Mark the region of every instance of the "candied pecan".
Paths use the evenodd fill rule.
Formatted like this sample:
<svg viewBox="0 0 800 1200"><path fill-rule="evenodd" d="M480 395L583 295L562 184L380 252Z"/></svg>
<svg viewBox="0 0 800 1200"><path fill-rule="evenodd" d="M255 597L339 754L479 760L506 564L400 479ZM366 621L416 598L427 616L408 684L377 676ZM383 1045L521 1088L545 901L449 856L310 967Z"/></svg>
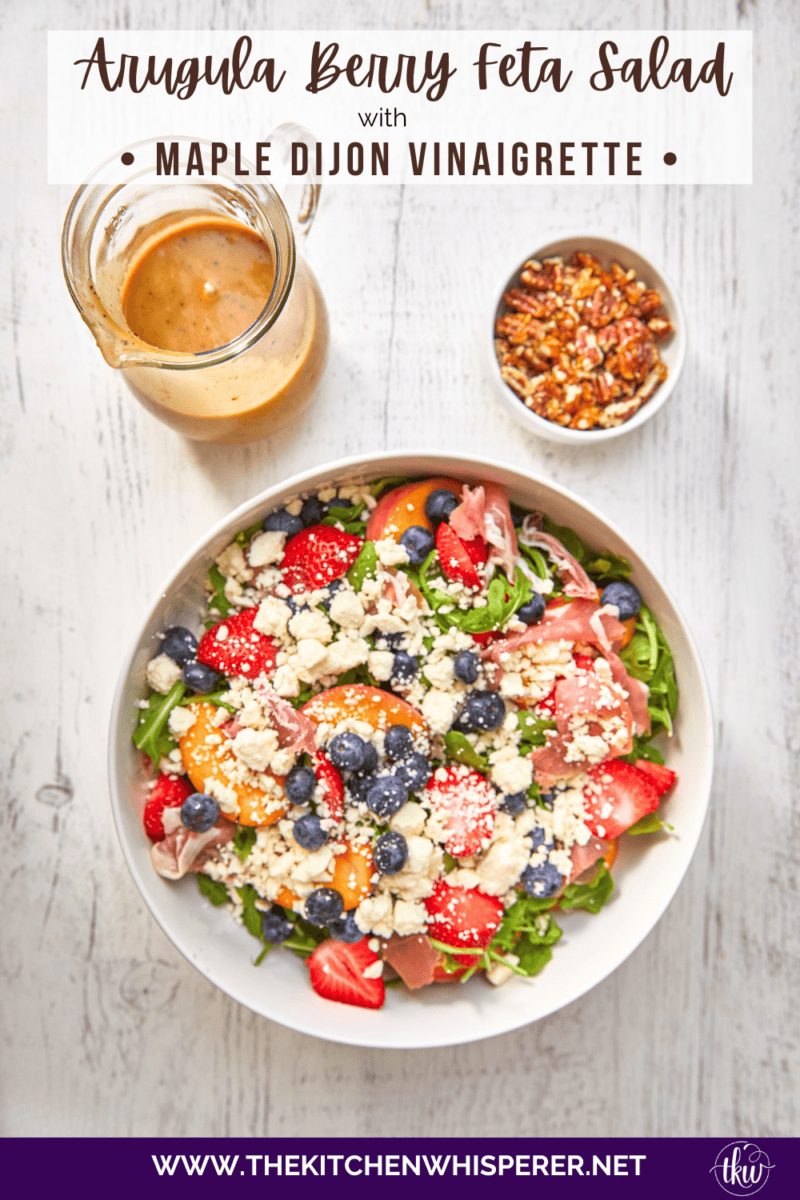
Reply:
<svg viewBox="0 0 800 1200"><path fill-rule="evenodd" d="M661 317L653 317L647 323L647 327L653 335L656 340L661 340L667 336L672 332L672 324L668 319Z"/></svg>
<svg viewBox="0 0 800 1200"><path fill-rule="evenodd" d="M518 312L527 313L537 318L547 317L547 308L541 301L532 297L520 289L510 289L504 296L504 301L508 307Z"/></svg>
<svg viewBox="0 0 800 1200"><path fill-rule="evenodd" d="M658 291L650 289L643 292L642 296L637 303L639 314L644 317L651 316L661 306L661 297Z"/></svg>
<svg viewBox="0 0 800 1200"><path fill-rule="evenodd" d="M593 405L582 405L573 416L569 424L571 428L587 430L593 428L597 425L602 414L602 410Z"/></svg>
<svg viewBox="0 0 800 1200"><path fill-rule="evenodd" d="M607 325L613 320L622 317L627 307L626 302L612 292L606 285L602 284L594 293L585 311L589 322L595 329Z"/></svg>
<svg viewBox="0 0 800 1200"><path fill-rule="evenodd" d="M586 267L598 272L602 269L602 262L595 256L588 252L583 252L577 251L573 256L575 265L582 267Z"/></svg>
<svg viewBox="0 0 800 1200"><path fill-rule="evenodd" d="M520 278L522 283L531 288L537 291L550 291L553 287L553 282L551 274L541 271L527 270L523 270Z"/></svg>
<svg viewBox="0 0 800 1200"><path fill-rule="evenodd" d="M652 336L644 326L644 333L632 336L621 342L617 352L619 373L624 379L639 383L643 382L658 360L658 353Z"/></svg>

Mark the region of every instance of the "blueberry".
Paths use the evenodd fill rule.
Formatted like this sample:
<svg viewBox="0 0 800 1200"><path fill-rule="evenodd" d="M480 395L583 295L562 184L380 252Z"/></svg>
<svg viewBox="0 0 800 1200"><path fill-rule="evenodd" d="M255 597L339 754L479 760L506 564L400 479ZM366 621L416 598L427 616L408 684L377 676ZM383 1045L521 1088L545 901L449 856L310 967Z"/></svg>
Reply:
<svg viewBox="0 0 800 1200"><path fill-rule="evenodd" d="M527 792L523 791L513 794L506 794L498 806L500 810L505 812L512 816L518 816L527 806Z"/></svg>
<svg viewBox="0 0 800 1200"><path fill-rule="evenodd" d="M544 845L549 847L553 845L552 839L548 840L548 835L543 827L537 826L527 834L532 843L532 852Z"/></svg>
<svg viewBox="0 0 800 1200"><path fill-rule="evenodd" d="M387 757L395 761L409 756L414 750L414 740L410 730L404 725L397 724L389 727L386 731L384 739L384 750Z"/></svg>
<svg viewBox="0 0 800 1200"><path fill-rule="evenodd" d="M453 661L453 670L456 678L466 684L472 684L477 680L480 666L480 659L474 651L464 650L456 654Z"/></svg>
<svg viewBox="0 0 800 1200"><path fill-rule="evenodd" d="M350 943L360 942L365 936L364 932L357 925L353 911L348 911L340 918L330 921L328 927L331 937L335 940Z"/></svg>
<svg viewBox="0 0 800 1200"><path fill-rule="evenodd" d="M400 542L407 550L410 562L413 566L422 564L434 547L435 541L433 534L424 527L415 525L406 529L400 537Z"/></svg>
<svg viewBox="0 0 800 1200"><path fill-rule="evenodd" d="M310 851L320 850L327 840L327 835L321 824L319 816L309 813L300 817L294 824L293 833L296 842L302 847Z"/></svg>
<svg viewBox="0 0 800 1200"><path fill-rule="evenodd" d="M394 776L379 777L366 794L366 803L370 810L378 817L382 819L388 819L398 811L408 799L408 791L406 785L399 779Z"/></svg>
<svg viewBox="0 0 800 1200"><path fill-rule="evenodd" d="M335 594L339 591L343 584L341 579L336 579L326 585L328 596L320 602L327 613L329 611L332 600Z"/></svg>
<svg viewBox="0 0 800 1200"><path fill-rule="evenodd" d="M263 525L264 531L273 531L284 532L290 538L303 530L304 526L301 516L294 516L284 509L280 509L270 514L264 519Z"/></svg>
<svg viewBox="0 0 800 1200"><path fill-rule="evenodd" d="M330 501L329 507L334 508L345 509L353 507L353 502L351 499L339 498L338 497Z"/></svg>
<svg viewBox="0 0 800 1200"><path fill-rule="evenodd" d="M435 525L448 520L451 513L459 504L459 500L453 492L448 489L437 489L430 494L425 504L425 516Z"/></svg>
<svg viewBox="0 0 800 1200"><path fill-rule="evenodd" d="M379 635L379 640L387 649L395 650L400 649L405 637L404 633L384 633Z"/></svg>
<svg viewBox="0 0 800 1200"><path fill-rule="evenodd" d="M560 889L564 881L563 877L554 864L547 861L537 866L528 866L522 874L520 882L528 894L540 898L546 898L555 895Z"/></svg>
<svg viewBox="0 0 800 1200"><path fill-rule="evenodd" d="M382 875L394 875L402 870L408 858L408 846L406 840L399 832L388 832L378 837L373 850L373 860L376 868Z"/></svg>
<svg viewBox="0 0 800 1200"><path fill-rule="evenodd" d="M301 805L308 804L314 793L317 781L314 771L308 766L294 765L284 780L284 789L289 800L295 805Z"/></svg>
<svg viewBox="0 0 800 1200"><path fill-rule="evenodd" d="M540 622L545 611L546 602L543 596L539 593L533 593L529 600L518 609L515 615L517 619L528 625L533 625Z"/></svg>
<svg viewBox="0 0 800 1200"><path fill-rule="evenodd" d="M404 650L400 650L394 653L391 679L403 683L410 682L414 677L418 670L418 659Z"/></svg>
<svg viewBox="0 0 800 1200"><path fill-rule="evenodd" d="M197 641L193 634L186 628L181 626L175 626L166 630L162 640L161 651L181 666L195 658L197 647Z"/></svg>
<svg viewBox="0 0 800 1200"><path fill-rule="evenodd" d="M556 789L553 788L541 794L538 800L539 805L549 810L553 809L554 802L556 794Z"/></svg>
<svg viewBox="0 0 800 1200"><path fill-rule="evenodd" d="M304 910L306 919L311 923L320 927L325 926L341 917L344 906L343 898L339 892L329 887L321 887L312 892L305 900Z"/></svg>
<svg viewBox="0 0 800 1200"><path fill-rule="evenodd" d="M472 729L476 731L492 731L499 728L505 717L505 706L503 700L497 693L489 691L474 691L467 698L465 706L467 719Z"/></svg>
<svg viewBox="0 0 800 1200"><path fill-rule="evenodd" d="M278 907L274 907L264 913L262 924L262 930L265 940L275 945L286 941L293 931L294 925L286 918L282 909Z"/></svg>
<svg viewBox="0 0 800 1200"><path fill-rule="evenodd" d="M360 770L363 773L372 773L377 769L379 758L377 748L371 743L365 742L365 750L364 761Z"/></svg>
<svg viewBox="0 0 800 1200"><path fill-rule="evenodd" d="M394 773L406 786L410 792L416 792L425 786L431 774L431 766L423 754L415 752L398 764Z"/></svg>
<svg viewBox="0 0 800 1200"><path fill-rule="evenodd" d="M216 801L211 796L201 793L194 793L185 800L181 808L181 820L185 828L197 833L202 833L212 829L219 817L219 807Z"/></svg>
<svg viewBox="0 0 800 1200"><path fill-rule="evenodd" d="M455 718L452 725L453 730L463 733L473 732L473 728L469 719L466 707L463 707L458 713Z"/></svg>
<svg viewBox="0 0 800 1200"><path fill-rule="evenodd" d="M182 673L183 680L188 687L198 694L208 694L214 692L220 683L222 676L212 668L204 664L192 661L185 664Z"/></svg>
<svg viewBox="0 0 800 1200"><path fill-rule="evenodd" d="M355 773L347 782L347 786L353 799L357 802L366 802L367 795L376 782L378 778L372 774Z"/></svg>
<svg viewBox="0 0 800 1200"><path fill-rule="evenodd" d="M338 768L356 771L361 770L365 762L366 750L366 744L357 734L350 732L345 732L335 736L330 743L328 753L331 761Z"/></svg>
<svg viewBox="0 0 800 1200"><path fill-rule="evenodd" d="M304 501L300 513L300 518L306 528L320 523L327 512L327 507L314 495Z"/></svg>
<svg viewBox="0 0 800 1200"><path fill-rule="evenodd" d="M640 592L632 583L624 581L610 583L603 591L601 595L601 605L615 605L619 610L619 620L624 621L636 616L640 610L642 599Z"/></svg>

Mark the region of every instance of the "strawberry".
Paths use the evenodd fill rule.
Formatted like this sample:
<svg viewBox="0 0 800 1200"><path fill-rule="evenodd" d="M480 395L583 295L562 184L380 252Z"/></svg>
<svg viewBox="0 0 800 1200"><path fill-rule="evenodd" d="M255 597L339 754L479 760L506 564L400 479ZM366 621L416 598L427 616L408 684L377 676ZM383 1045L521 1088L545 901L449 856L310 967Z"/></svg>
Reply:
<svg viewBox="0 0 800 1200"><path fill-rule="evenodd" d="M574 653L573 658L576 667L585 671L594 670L595 659L591 656L586 654Z"/></svg>
<svg viewBox="0 0 800 1200"><path fill-rule="evenodd" d="M429 917L428 936L448 946L462 946L466 948L486 948L492 940L501 922L504 910L502 900L485 894L474 888L451 887L445 879L440 879L434 886L433 892L424 902ZM474 966L476 955L454 955L457 961L466 966Z"/></svg>
<svg viewBox="0 0 800 1200"><path fill-rule="evenodd" d="M315 774L325 793L325 800L330 818L339 821L344 817L344 786L342 777L338 770L323 752L318 751L314 763Z"/></svg>
<svg viewBox="0 0 800 1200"><path fill-rule="evenodd" d="M666 794L678 779L676 773L665 766L645 759L640 759L635 764L636 769L646 774L654 785L660 797Z"/></svg>
<svg viewBox="0 0 800 1200"><path fill-rule="evenodd" d="M434 811L446 817L447 840L444 849L455 857L463 857L477 853L491 836L494 825L497 806L497 792L480 773L463 765L443 768L447 779L438 779L438 770L425 786L426 797Z"/></svg>
<svg viewBox="0 0 800 1200"><path fill-rule="evenodd" d="M322 588L344 575L357 558L363 543L363 539L328 525L314 525L303 530L288 541L281 564L284 583L295 593L301 593Z"/></svg>
<svg viewBox="0 0 800 1200"><path fill-rule="evenodd" d="M258 607L251 607L227 618L207 631L198 645L197 654L198 661L210 666L228 676L244 676L252 679L263 673L270 674L274 671L278 647L273 638L254 629L253 624L258 611Z"/></svg>
<svg viewBox="0 0 800 1200"><path fill-rule="evenodd" d="M503 634L497 630L491 630L491 631L475 633L471 635L474 641L480 645L484 645L503 637Z"/></svg>
<svg viewBox="0 0 800 1200"><path fill-rule="evenodd" d="M181 807L188 796L193 794L195 790L187 778L183 776L178 777L161 774L156 781L144 809L143 818L144 830L151 841L156 842L163 840L165 836L162 815L165 808Z"/></svg>
<svg viewBox="0 0 800 1200"><path fill-rule="evenodd" d="M548 695L536 702L535 706L537 715L545 714L547 719L554 719L556 711L556 700L555 687L553 687Z"/></svg>
<svg viewBox="0 0 800 1200"><path fill-rule="evenodd" d="M608 839L617 837L640 819L658 808L660 799L656 786L645 772L620 759L613 759L590 768L587 773L591 781L584 793L585 823L594 835Z"/></svg>
<svg viewBox="0 0 800 1200"><path fill-rule="evenodd" d="M312 987L323 998L347 1004L374 1009L382 1007L385 997L385 988L383 978L364 978L364 971L379 961L378 955L369 948L369 939L365 937L360 942L350 943L329 939L321 943L307 960Z"/></svg>
<svg viewBox="0 0 800 1200"><path fill-rule="evenodd" d="M473 539L468 543L463 541L457 536L446 522L442 522L438 527L436 535L436 545L442 571L447 579L461 582L467 587L480 588L481 580L476 567L486 562L485 546L481 539ZM477 555L475 542L483 543L484 553L481 563L472 555Z"/></svg>

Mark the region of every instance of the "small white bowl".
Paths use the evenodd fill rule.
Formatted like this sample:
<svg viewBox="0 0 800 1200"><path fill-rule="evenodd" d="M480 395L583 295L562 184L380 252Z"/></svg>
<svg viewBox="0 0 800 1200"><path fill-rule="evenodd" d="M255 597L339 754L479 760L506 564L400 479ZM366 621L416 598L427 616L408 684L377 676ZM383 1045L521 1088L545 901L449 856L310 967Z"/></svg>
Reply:
<svg viewBox="0 0 800 1200"><path fill-rule="evenodd" d="M206 978L249 1009L292 1029L337 1042L386 1048L414 1048L465 1043L507 1032L553 1013L598 984L632 953L661 916L687 870L702 828L710 790L713 761L713 726L709 698L697 650L669 592L624 537L592 507L559 486L493 461L440 454L395 452L345 459L298 475L261 493L218 523L180 562L149 609L124 661L110 719L109 770L112 807L122 850L139 891L167 937ZM214 908L199 894L194 876L172 884L154 873L140 816L144 777L143 758L131 744L148 660L159 649L158 633L174 623L199 628L208 566L235 534L295 495L336 480L377 478L393 474L453 476L472 482L488 480L505 486L513 500L546 513L558 524L568 525L593 546L628 556L633 566L633 578L669 638L682 698L674 736L665 748L667 762L680 778L666 806L674 835L624 839L614 870L617 891L599 916L575 912L563 916L564 934L549 965L532 983L515 979L496 989L477 978L464 985L432 986L415 993L389 988L384 1009L373 1011L325 1001L311 990L306 965L289 952L273 951L257 969L252 964L258 945L223 909Z"/></svg>
<svg viewBox="0 0 800 1200"><path fill-rule="evenodd" d="M637 429L658 412L675 389L684 365L687 343L685 314L677 291L664 273L635 249L615 240L584 233L562 235L528 253L512 272L506 274L493 299L488 340L488 368L494 392L511 416L532 433L547 440L563 444L589 446L617 437ZM608 429L578 430L563 427L540 416L527 407L503 380L495 350L495 322L505 309L503 298L508 289L518 283L525 262L532 258L538 261L560 255L567 263L576 251L586 251L597 256L608 269L614 260L626 269L634 267L637 279L661 293L663 307L673 326L673 334L659 345L660 354L668 369L668 377L651 399L623 424Z"/></svg>

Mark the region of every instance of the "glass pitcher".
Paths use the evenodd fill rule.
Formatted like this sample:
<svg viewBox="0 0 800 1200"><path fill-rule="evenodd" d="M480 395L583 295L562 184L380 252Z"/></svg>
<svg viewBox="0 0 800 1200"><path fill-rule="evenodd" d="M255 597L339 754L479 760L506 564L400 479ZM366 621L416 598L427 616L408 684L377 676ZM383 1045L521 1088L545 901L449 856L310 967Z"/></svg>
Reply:
<svg viewBox="0 0 800 1200"><path fill-rule="evenodd" d="M108 364L121 372L136 397L155 416L189 438L223 444L239 444L265 437L299 419L308 407L323 371L329 340L327 315L323 297L311 270L297 252L297 241L307 234L316 211L320 186L312 182L288 187L300 195L294 226L275 187L258 179L252 163L237 162L251 173L246 179L235 176L231 153L213 176L184 176L192 146L200 146L206 171L211 161L211 143L184 138L169 138L179 146L179 176L168 181L156 173L156 140L136 143L98 168L79 188L67 212L62 239L63 266L70 294ZM235 339L212 350L190 353L154 348L131 331L123 310L124 287L136 263L171 232L204 221L234 223L251 231L264 243L273 261L274 280L268 300L255 322ZM269 136L271 163L289 156L293 142L314 143L309 132L296 125L282 125Z"/></svg>

